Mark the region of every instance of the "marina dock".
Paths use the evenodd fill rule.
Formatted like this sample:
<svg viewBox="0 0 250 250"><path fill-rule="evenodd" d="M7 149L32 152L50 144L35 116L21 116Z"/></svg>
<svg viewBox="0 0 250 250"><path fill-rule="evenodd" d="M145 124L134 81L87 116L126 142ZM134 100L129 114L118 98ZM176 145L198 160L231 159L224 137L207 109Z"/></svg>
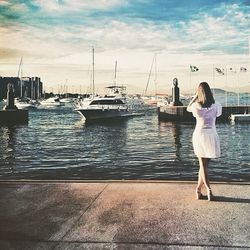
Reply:
<svg viewBox="0 0 250 250"><path fill-rule="evenodd" d="M195 118L193 117L192 113L187 111L187 106L177 106L166 105L158 107L158 116L159 120L166 121L176 121L191 122L195 122ZM223 106L222 109L222 115L216 119L219 121L225 122L230 120L231 113L232 114L245 114L243 113L249 114L250 112L250 106L248 105L242 105L238 106Z"/></svg>
<svg viewBox="0 0 250 250"><path fill-rule="evenodd" d="M108 181L79 182L61 181L50 182L46 181L0 181L0 249L147 249L227 249L232 248L245 249L250 247L250 230L249 226L250 216L249 210L250 206L250 183L211 183L215 197L215 201L196 200L194 193L196 182L142 181L120 181L116 182Z"/></svg>
<svg viewBox="0 0 250 250"><path fill-rule="evenodd" d="M25 124L28 123L28 110L0 110L0 124L3 125L21 124Z"/></svg>
<svg viewBox="0 0 250 250"><path fill-rule="evenodd" d="M19 110L15 105L14 93L14 89L13 84L9 83L8 83L7 89L7 99L6 104L3 109L4 110L0 110L0 125L9 125L20 124L24 124L28 123L28 111L26 110Z"/></svg>

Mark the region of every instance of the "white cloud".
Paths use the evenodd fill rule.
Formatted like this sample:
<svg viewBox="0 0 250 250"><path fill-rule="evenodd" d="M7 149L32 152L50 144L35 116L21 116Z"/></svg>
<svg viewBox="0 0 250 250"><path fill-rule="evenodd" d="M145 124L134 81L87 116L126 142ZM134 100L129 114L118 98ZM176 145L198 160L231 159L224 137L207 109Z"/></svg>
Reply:
<svg viewBox="0 0 250 250"><path fill-rule="evenodd" d="M77 0L66 0L62 1L58 0L34 0L33 3L38 6L42 9L49 12L54 11L59 11L63 12L72 11L77 11L87 9L85 10L97 9L102 10L114 7L119 5L123 5L126 4L126 1L116 0L83 0L85 1Z"/></svg>
<svg viewBox="0 0 250 250"><path fill-rule="evenodd" d="M8 1L2 0L0 2L0 6L3 5L1 6L6 6L10 4Z"/></svg>
<svg viewBox="0 0 250 250"><path fill-rule="evenodd" d="M193 48L200 51L215 53L223 53L227 54L231 49L231 53L234 53L234 51L242 51L241 44L246 44L250 22L249 13L243 12L245 11L235 4L231 6L222 5L220 10L216 10L222 14L219 16L213 16L212 14L204 13L200 13L199 18L196 17L188 22L182 23L182 28L178 37L183 38L189 43L186 44L192 44ZM182 37L184 33L187 37Z"/></svg>
<svg viewBox="0 0 250 250"><path fill-rule="evenodd" d="M21 4L16 4L10 5L10 10L15 13L17 12L20 13L28 11L28 10L27 6L23 3L19 3Z"/></svg>
<svg viewBox="0 0 250 250"><path fill-rule="evenodd" d="M171 89L173 77L180 77L180 82L188 82L189 72L189 64L195 64L201 69L195 76L197 81L207 79L211 82L211 69L213 64L243 64L248 60L241 54L232 55L225 48L236 49L248 35L246 31L249 30L249 14L242 11L236 4L231 7L225 8L222 15L216 17L211 14L203 13L191 20L179 23L178 27L173 26L166 22L157 23L138 20L130 22L114 20L106 21L88 20L88 25L79 24L69 25L65 24L54 26L43 23L38 26L17 24L13 26L0 27L1 38L0 43L0 48L8 48L9 58L5 56L1 61L17 64L21 56L24 57L26 72L32 74L41 74L42 80L56 84L64 82L67 77L77 84L90 81L87 72L91 63L91 49L93 45L96 49L97 84L112 81L114 61L118 61L118 78L120 82L128 84L145 85L154 53L160 52L157 57L159 74L158 75L159 87L168 85ZM63 1L63 5L60 1L47 1L37 0L35 3L47 11L58 11L61 7L61 11L72 11L80 9L91 8L103 9L118 6L122 1L92 1L89 8L90 1ZM16 72L17 65L13 65L13 72ZM4 70L2 66L0 74Z"/></svg>

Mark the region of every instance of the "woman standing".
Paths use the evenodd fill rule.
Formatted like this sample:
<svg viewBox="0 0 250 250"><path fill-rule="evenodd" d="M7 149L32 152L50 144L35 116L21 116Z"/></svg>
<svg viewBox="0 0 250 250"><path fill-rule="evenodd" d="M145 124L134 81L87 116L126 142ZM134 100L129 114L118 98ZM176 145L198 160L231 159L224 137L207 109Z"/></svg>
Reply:
<svg viewBox="0 0 250 250"><path fill-rule="evenodd" d="M196 119L196 126L192 138L194 150L195 155L198 157L199 163L200 169L199 167L198 184L196 190L196 198L201 200L202 196L201 190L203 185L204 185L207 191L207 196L209 201L213 199L213 195L209 184L208 167L209 160L212 158L216 158L220 157L220 144L218 135L216 129L215 125L216 117L220 116L222 112L222 108L220 104L215 101L213 95L209 86L207 82L203 82L198 85L197 93L191 101L187 107L187 111L191 112Z"/></svg>

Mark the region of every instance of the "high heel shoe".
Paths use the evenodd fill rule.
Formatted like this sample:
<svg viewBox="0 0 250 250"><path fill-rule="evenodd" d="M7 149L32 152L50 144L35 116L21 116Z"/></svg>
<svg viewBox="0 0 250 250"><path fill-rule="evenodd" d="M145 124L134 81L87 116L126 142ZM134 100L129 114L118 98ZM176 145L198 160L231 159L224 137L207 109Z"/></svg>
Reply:
<svg viewBox="0 0 250 250"><path fill-rule="evenodd" d="M198 200L202 199L202 194L200 190L196 189L196 199Z"/></svg>
<svg viewBox="0 0 250 250"><path fill-rule="evenodd" d="M213 201L214 199L214 197L211 189L207 189L207 195L208 201Z"/></svg>

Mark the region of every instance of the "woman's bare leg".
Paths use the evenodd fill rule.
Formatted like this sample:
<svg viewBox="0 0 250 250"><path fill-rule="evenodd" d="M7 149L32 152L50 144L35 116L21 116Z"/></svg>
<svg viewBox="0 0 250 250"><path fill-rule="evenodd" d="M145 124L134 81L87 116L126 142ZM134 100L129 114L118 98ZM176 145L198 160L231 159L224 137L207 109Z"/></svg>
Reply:
<svg viewBox="0 0 250 250"><path fill-rule="evenodd" d="M201 175L201 172L199 168L198 177L198 181L196 190L199 191L201 191L203 184L204 184L203 179Z"/></svg>
<svg viewBox="0 0 250 250"><path fill-rule="evenodd" d="M202 187L204 183L203 184L203 180L200 169L199 170L198 177L198 181L196 189L196 199L198 199L198 200L202 198L202 192L201 194Z"/></svg>
<svg viewBox="0 0 250 250"><path fill-rule="evenodd" d="M197 188L201 188L203 184L204 184L207 189L210 189L210 187L208 173L208 164L209 160L208 158L204 158L198 157L199 161L200 168L199 171L198 185Z"/></svg>

